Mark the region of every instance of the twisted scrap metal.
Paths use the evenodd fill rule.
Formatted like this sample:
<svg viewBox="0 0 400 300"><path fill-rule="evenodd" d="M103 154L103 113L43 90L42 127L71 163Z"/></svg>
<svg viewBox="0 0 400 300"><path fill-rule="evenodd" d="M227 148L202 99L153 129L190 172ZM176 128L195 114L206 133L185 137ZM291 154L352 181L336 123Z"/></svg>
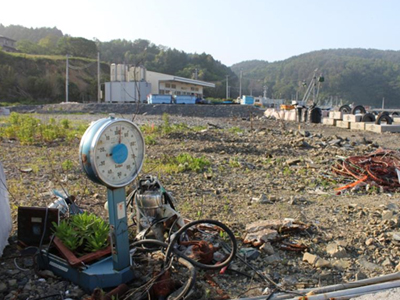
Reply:
<svg viewBox="0 0 400 300"><path fill-rule="evenodd" d="M352 183L336 189L337 190L342 190L353 187L361 183L369 184L382 187L388 191L393 191L400 190L400 181L398 171L400 172L400 151L378 149L377 151L365 156L354 156L338 161L332 166L332 170L336 173L344 176L353 177L357 180Z"/></svg>

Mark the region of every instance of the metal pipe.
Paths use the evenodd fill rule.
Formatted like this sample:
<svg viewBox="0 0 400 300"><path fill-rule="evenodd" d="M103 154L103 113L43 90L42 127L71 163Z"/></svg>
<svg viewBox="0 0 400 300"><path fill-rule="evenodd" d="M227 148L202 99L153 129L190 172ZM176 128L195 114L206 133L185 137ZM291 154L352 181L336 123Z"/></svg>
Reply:
<svg viewBox="0 0 400 300"><path fill-rule="evenodd" d="M303 294L305 295L311 292L313 295L332 292L344 290L350 290L355 288L373 286L377 286L381 283L387 283L395 281L398 282L400 281L400 272L396 272L398 273L394 273L377 277L365 279L357 281L351 282L332 285L320 288L314 288L304 289L293 291L293 294L287 293L280 293L272 296L269 300L277 300L294 299L298 299L293 297L294 294ZM251 298L244 298L240 300L250 300L265 299L265 295L263 296L258 296Z"/></svg>

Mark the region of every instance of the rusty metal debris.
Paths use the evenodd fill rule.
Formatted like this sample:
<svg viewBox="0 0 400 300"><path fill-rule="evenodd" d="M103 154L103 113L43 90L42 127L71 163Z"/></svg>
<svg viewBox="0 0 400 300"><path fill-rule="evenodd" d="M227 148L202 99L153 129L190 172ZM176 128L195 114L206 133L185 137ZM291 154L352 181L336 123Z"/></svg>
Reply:
<svg viewBox="0 0 400 300"><path fill-rule="evenodd" d="M368 155L362 156L353 156L337 161L332 167L333 172L340 175L355 178L355 181L347 185L337 188L338 191L349 189L361 184L365 185L369 184L373 186L381 187L387 191L396 191L400 190L400 180L399 176L400 168L400 151L378 149L378 150Z"/></svg>
<svg viewBox="0 0 400 300"><path fill-rule="evenodd" d="M251 244L256 247L258 247L267 242L271 242L280 240L283 238L282 234L291 232L304 231L308 229L309 225L293 219L285 219L283 220L267 220L257 221L247 225L245 229L247 233L243 241L246 244Z"/></svg>
<svg viewBox="0 0 400 300"><path fill-rule="evenodd" d="M304 251L308 249L308 247L302 244L285 241L282 241L280 247L280 249L285 250L299 252Z"/></svg>

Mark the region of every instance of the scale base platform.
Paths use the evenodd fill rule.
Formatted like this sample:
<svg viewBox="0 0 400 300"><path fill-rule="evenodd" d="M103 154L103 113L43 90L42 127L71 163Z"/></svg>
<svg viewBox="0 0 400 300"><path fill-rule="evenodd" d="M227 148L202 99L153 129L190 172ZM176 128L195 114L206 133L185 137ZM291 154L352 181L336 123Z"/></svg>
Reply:
<svg viewBox="0 0 400 300"><path fill-rule="evenodd" d="M134 279L134 271L130 266L122 270L117 271L113 269L113 261L111 256L107 257L92 264L79 268L74 268L70 266L66 260L43 249L37 259L40 268L50 270L55 274L80 286L86 293L92 293L95 288L107 289L108 288L113 288L123 283L126 283Z"/></svg>

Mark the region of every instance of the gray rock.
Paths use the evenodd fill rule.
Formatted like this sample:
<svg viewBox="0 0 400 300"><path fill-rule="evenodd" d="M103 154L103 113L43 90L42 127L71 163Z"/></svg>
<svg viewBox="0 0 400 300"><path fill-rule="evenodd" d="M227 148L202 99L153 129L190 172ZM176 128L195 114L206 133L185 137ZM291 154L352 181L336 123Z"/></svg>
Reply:
<svg viewBox="0 0 400 300"><path fill-rule="evenodd" d="M270 243L265 243L260 247L260 251L261 250L267 254L269 255L273 255L275 253L274 249Z"/></svg>
<svg viewBox="0 0 400 300"><path fill-rule="evenodd" d="M265 259L265 260L267 263L271 263L278 262L282 260L280 256L277 254L272 254L274 255L267 256Z"/></svg>
<svg viewBox="0 0 400 300"><path fill-rule="evenodd" d="M386 209L387 209L394 212L398 212L400 208L399 207L397 204L393 203L390 203L386 205Z"/></svg>
<svg viewBox="0 0 400 300"><path fill-rule="evenodd" d="M351 262L347 260L338 260L334 262L333 265L336 268L343 271L344 270L346 270L350 268L351 266Z"/></svg>
<svg viewBox="0 0 400 300"><path fill-rule="evenodd" d="M355 274L355 279L356 281L368 278L367 275L360 271Z"/></svg>
<svg viewBox="0 0 400 300"><path fill-rule="evenodd" d="M318 256L312 254L307 252L305 252L303 256L303 259L302 260L307 262L313 265L314 265L314 263L318 260Z"/></svg>
<svg viewBox="0 0 400 300"><path fill-rule="evenodd" d="M326 248L326 252L332 257L335 258L343 258L347 257L347 253L345 249L335 243L329 243Z"/></svg>
<svg viewBox="0 0 400 300"><path fill-rule="evenodd" d="M331 266L331 263L327 260L320 258L315 262L314 266L318 268L329 267Z"/></svg>
<svg viewBox="0 0 400 300"><path fill-rule="evenodd" d="M13 287L17 285L17 280L15 279L12 279L8 280L8 283L10 287Z"/></svg>
<svg viewBox="0 0 400 300"><path fill-rule="evenodd" d="M359 265L366 270L370 271L371 272L378 271L382 271L382 267L374 263L369 262L364 258L362 258L358 260Z"/></svg>
<svg viewBox="0 0 400 300"><path fill-rule="evenodd" d="M7 286L4 282L0 282L0 293L2 293L6 291L7 290Z"/></svg>
<svg viewBox="0 0 400 300"><path fill-rule="evenodd" d="M388 220L392 219L393 215L393 212L389 210L384 210L382 213L382 220Z"/></svg>

